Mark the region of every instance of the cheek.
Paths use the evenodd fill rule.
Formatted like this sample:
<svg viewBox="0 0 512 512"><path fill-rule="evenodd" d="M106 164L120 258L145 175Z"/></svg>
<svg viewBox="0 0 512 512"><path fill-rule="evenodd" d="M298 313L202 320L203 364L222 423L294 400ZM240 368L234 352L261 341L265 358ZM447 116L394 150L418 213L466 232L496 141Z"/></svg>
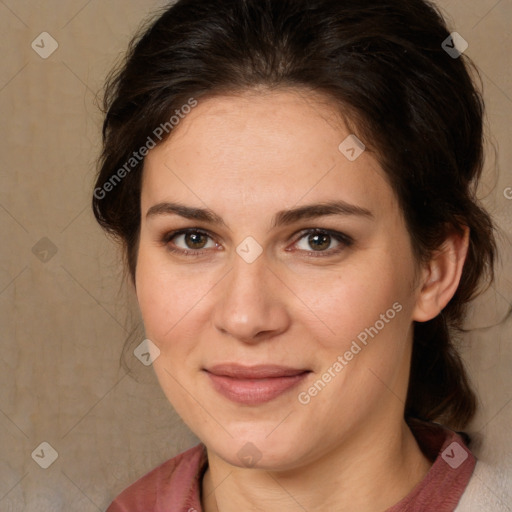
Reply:
<svg viewBox="0 0 512 512"><path fill-rule="evenodd" d="M136 275L136 283L137 297L144 324L147 337L157 344L162 352L181 350L187 351L187 340L197 339L198 331L207 328L209 317L205 310L206 298L216 283L215 276L210 276L208 272L193 270L187 266L183 269L169 265L168 258L164 251L156 251L152 248L141 245Z"/></svg>
<svg viewBox="0 0 512 512"><path fill-rule="evenodd" d="M176 278L176 274L171 275L165 271L165 265L163 265L155 251L148 248L142 243L139 252L136 276L136 284L137 298L145 326L147 336L159 345L184 313L187 303L187 294L180 280Z"/></svg>
<svg viewBox="0 0 512 512"><path fill-rule="evenodd" d="M408 309L413 298L411 289L407 281L409 269L403 266L398 270L391 259L380 257L370 257L355 264L348 264L335 270L321 273L312 271L303 273L289 285L308 308L302 318L312 329L316 324L326 335L319 338L331 348L342 349L361 333L377 324L380 332L389 331L390 327L403 329L408 324L399 318L406 316L402 313ZM396 313L400 308L400 314Z"/></svg>
<svg viewBox="0 0 512 512"><path fill-rule="evenodd" d="M387 266L381 266L379 272L368 266L364 272L349 272L336 278L311 280L318 286L299 286L297 292L316 314L302 315L303 324L311 336L319 332L316 327L323 333L315 337L315 348L313 356L316 363L317 379L310 388L300 389L302 399L313 404L311 409L319 416L328 415L335 429L340 418L347 422L347 410L356 418L373 408L378 409L377 404L389 398L389 389L394 389L392 396L402 396L408 363L410 340L410 315L412 308L412 297L403 281L405 268L401 277L397 273L383 272ZM319 324L316 315L322 320Z"/></svg>

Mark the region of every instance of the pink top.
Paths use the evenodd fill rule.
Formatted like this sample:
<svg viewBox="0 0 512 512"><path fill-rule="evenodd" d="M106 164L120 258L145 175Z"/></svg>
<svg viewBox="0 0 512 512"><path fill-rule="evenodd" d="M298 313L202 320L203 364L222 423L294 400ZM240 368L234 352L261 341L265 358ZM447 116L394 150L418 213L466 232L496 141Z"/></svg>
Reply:
<svg viewBox="0 0 512 512"><path fill-rule="evenodd" d="M439 512L453 512L459 501L472 475L476 460L458 434L435 423L413 422L410 426L420 446L427 457L435 462L423 480L405 498L384 512L423 512L427 510ZM201 501L201 486L202 478L207 467L206 447L201 443L196 446L180 454L164 463L144 476L122 492L108 508L106 512L202 512Z"/></svg>

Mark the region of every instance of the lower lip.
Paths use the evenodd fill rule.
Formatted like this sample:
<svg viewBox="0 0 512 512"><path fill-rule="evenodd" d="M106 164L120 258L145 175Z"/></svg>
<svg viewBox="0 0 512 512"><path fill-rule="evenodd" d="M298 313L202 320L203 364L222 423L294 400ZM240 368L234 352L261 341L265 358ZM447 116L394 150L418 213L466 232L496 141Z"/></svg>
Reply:
<svg viewBox="0 0 512 512"><path fill-rule="evenodd" d="M294 376L276 377L261 379L244 379L215 375L209 372L206 372L216 390L225 397L235 402L247 405L256 405L271 401L302 382L310 372L305 372Z"/></svg>

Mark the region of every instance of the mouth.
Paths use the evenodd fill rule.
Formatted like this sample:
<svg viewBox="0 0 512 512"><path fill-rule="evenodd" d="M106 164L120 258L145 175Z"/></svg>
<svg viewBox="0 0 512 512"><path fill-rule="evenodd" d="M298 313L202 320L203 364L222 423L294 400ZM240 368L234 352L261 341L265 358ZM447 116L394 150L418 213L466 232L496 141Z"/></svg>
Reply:
<svg viewBox="0 0 512 512"><path fill-rule="evenodd" d="M213 388L219 393L233 402L248 405L256 405L265 403L275 399L302 382L311 371L310 370L273 365L246 366L228 363L214 366L203 370L208 376Z"/></svg>

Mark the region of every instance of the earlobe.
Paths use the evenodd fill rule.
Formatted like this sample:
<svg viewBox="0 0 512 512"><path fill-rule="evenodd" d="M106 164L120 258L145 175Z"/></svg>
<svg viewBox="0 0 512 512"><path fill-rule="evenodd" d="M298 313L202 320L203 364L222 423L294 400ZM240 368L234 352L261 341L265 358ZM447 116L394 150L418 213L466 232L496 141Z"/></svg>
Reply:
<svg viewBox="0 0 512 512"><path fill-rule="evenodd" d="M423 276L420 282L416 304L413 313L413 320L423 322L433 319L441 312L451 299L457 290L460 280L469 245L469 227L463 227L463 234L455 233L450 234L440 248L434 252L431 259L423 270Z"/></svg>

